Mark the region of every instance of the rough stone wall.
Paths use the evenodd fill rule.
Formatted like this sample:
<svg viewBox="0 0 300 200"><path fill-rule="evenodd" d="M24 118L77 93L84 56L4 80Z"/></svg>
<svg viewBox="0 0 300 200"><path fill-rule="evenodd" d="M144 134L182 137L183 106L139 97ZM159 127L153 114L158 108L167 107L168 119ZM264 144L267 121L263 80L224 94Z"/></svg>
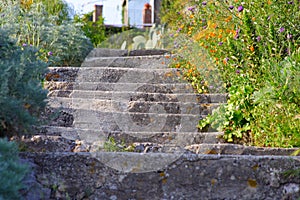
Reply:
<svg viewBox="0 0 300 200"><path fill-rule="evenodd" d="M300 179L296 177L286 177L283 173L288 170L295 169L300 167L300 162L296 157L278 156L242 156L210 155L200 155L188 153L183 155L171 164L159 170L142 173L125 172L115 170L97 159L97 156L90 153L24 153L20 156L32 165L34 171L27 179L28 190L31 188L30 192L23 191L25 199L97 199L101 200L106 199L132 199L199 199L203 200L208 199L260 199L269 200L296 199L300 197ZM98 156L106 153L99 153ZM128 156L129 153L122 153ZM137 155L131 153L132 156Z"/></svg>

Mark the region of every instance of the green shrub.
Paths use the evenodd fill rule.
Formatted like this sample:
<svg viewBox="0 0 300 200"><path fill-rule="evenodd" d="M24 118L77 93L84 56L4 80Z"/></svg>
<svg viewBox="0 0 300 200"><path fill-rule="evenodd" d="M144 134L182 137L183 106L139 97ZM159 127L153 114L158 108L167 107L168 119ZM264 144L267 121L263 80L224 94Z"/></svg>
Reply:
<svg viewBox="0 0 300 200"><path fill-rule="evenodd" d="M19 192L19 190L24 188L22 181L26 174L28 170L28 166L25 165L20 163L18 156L18 148L16 144L12 142L9 142L5 139L0 139L0 193L0 198L1 200L10 199L16 200L17 199L21 199Z"/></svg>
<svg viewBox="0 0 300 200"><path fill-rule="evenodd" d="M48 52L52 52L53 59L52 60L53 63L50 65L63 66L80 66L83 61L88 54L93 48L91 41L86 37L78 24L67 23L62 25L51 27L52 26L46 27L41 36L43 40L40 45L41 49L45 56L47 56Z"/></svg>
<svg viewBox="0 0 300 200"><path fill-rule="evenodd" d="M81 28L82 30L88 38L90 38L91 41L96 48L98 44L99 44L106 39L106 28L104 24L104 18L100 17L98 21L96 22L94 22L91 20L93 16L93 12L91 12L86 14L81 17L77 15L74 17L74 21L81 24Z"/></svg>
<svg viewBox="0 0 300 200"><path fill-rule="evenodd" d="M0 29L0 108L0 136L9 136L19 134L27 134L31 132L33 125L37 123L37 118L46 105L47 92L42 89L41 81L47 70L47 64L36 57L40 54L37 49L28 45L22 47L22 48L15 45L15 41L11 40L8 35L4 30Z"/></svg>
<svg viewBox="0 0 300 200"><path fill-rule="evenodd" d="M1 12L0 25L5 30L9 31L10 37L17 40L17 44L21 46L24 44L32 45L40 49L41 55L39 55L44 61L51 62L51 65L63 66L80 66L82 62L93 47L92 43L90 41L84 34L79 25L68 20L64 21L60 21L65 18L60 17L60 13L48 13L47 11L48 7L46 7L41 3L35 3L26 9L23 8L19 1L8 1L8 3L0 2L0 8L2 8Z"/></svg>

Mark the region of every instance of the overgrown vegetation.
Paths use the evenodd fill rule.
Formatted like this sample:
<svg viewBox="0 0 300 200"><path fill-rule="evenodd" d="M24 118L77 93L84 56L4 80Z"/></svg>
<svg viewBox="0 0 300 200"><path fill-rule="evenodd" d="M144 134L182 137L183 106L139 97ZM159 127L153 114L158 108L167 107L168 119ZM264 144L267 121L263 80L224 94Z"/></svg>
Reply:
<svg viewBox="0 0 300 200"><path fill-rule="evenodd" d="M12 142L9 142L5 139L1 139L0 137L0 164L1 162L0 169L0 199L21 199L19 191L24 188L24 184L23 186L22 181L23 180L28 170L28 166L20 163L20 161L18 155L18 149L16 144Z"/></svg>
<svg viewBox="0 0 300 200"><path fill-rule="evenodd" d="M163 16L164 21L169 23L169 27L173 29L174 44L180 50L176 51L179 56L173 65L184 69L186 79L192 82L198 91L204 93L214 92L223 85L229 95L228 103L217 110L205 120L199 123L199 129L210 125L219 130L224 132L224 138L229 142L271 147L290 147L300 146L300 89L299 85L300 73L300 48L299 32L300 20L299 1L235 1L220 1L212 0L208 1L188 0L182 1L178 0L172 1L164 0L168 3L163 9L164 14L171 10L171 14ZM217 84L215 80L220 80ZM175 21L174 14L177 16ZM288 15L282 13L289 13Z"/></svg>

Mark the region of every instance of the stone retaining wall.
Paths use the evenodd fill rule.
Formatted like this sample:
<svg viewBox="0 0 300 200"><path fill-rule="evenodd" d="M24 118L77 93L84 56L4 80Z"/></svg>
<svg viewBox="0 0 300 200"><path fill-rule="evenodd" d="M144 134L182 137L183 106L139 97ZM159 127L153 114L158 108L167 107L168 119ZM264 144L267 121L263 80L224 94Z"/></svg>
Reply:
<svg viewBox="0 0 300 200"><path fill-rule="evenodd" d="M107 165L100 157L105 157L113 159L115 155L133 157L142 155L137 153L102 153L22 153L21 157L32 164L34 171L27 179L28 193L24 190L24 197L31 200L38 199L109 199L114 200L133 199L173 199L177 200L182 199L199 199L203 200L208 199L261 199L268 200L297 199L300 195L300 179L296 177L288 177L283 174L288 170L300 168L300 163L298 157L278 156L237 156L215 155L201 155L186 153L169 165L154 171L139 173L138 169L134 172L118 171ZM169 154L161 154L161 161L168 158ZM156 154L148 154L151 156Z"/></svg>

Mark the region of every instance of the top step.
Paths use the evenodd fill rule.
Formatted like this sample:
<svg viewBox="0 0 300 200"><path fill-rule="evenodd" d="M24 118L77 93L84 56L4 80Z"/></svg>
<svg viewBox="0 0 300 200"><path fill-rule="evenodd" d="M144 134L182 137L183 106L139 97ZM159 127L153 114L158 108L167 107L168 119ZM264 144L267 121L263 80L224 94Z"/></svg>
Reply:
<svg viewBox="0 0 300 200"><path fill-rule="evenodd" d="M164 50L155 49L147 50L132 50L132 51L116 49L97 48L96 48L92 50L86 58L89 59L89 58L102 57L117 57L136 56L140 56L157 55L163 55L170 52Z"/></svg>
<svg viewBox="0 0 300 200"><path fill-rule="evenodd" d="M159 69L166 68L166 67L170 62L170 56L168 55L148 55L150 56L119 57L98 57L86 58L82 64L81 63L81 67L101 67L120 68L138 68L155 69Z"/></svg>
<svg viewBox="0 0 300 200"><path fill-rule="evenodd" d="M106 67L137 68L158 69L165 68L170 62L170 58L171 56L169 52L165 50L160 50L156 49L150 50L135 50L131 51L115 49L108 49L94 48L89 54L81 65L81 67Z"/></svg>

